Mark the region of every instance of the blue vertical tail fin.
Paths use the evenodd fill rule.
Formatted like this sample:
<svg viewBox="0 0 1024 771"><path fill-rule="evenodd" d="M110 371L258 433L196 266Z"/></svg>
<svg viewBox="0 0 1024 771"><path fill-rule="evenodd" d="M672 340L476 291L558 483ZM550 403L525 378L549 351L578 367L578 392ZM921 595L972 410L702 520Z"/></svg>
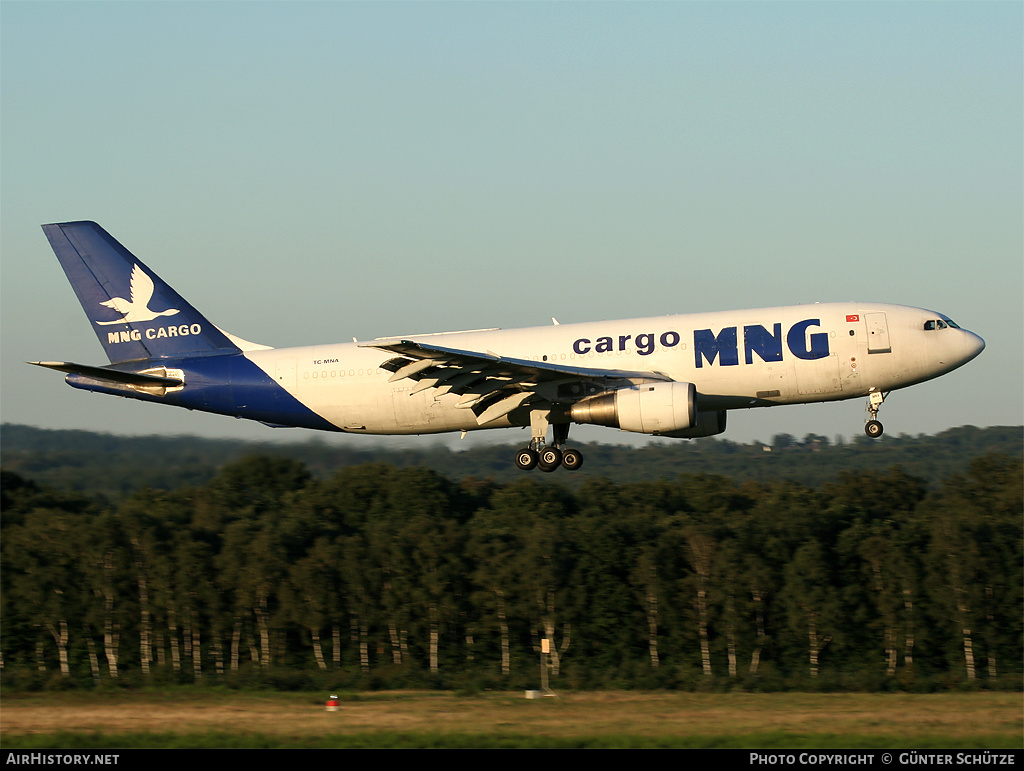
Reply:
<svg viewBox="0 0 1024 771"><path fill-rule="evenodd" d="M158 358L170 358L241 350L235 343L95 222L82 221L41 226L112 364Z"/></svg>

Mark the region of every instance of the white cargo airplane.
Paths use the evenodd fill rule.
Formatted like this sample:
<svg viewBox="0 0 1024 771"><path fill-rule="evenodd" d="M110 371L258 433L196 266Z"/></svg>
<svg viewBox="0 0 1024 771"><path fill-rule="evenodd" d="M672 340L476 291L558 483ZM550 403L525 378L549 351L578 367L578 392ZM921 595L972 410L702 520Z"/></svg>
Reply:
<svg viewBox="0 0 1024 771"><path fill-rule="evenodd" d="M565 447L571 423L595 424L659 436L696 439L725 431L727 410L867 397L867 436L881 436L878 409L889 392L941 376L975 358L986 347L983 339L938 312L895 305L857 302L818 304L547 326L513 330L491 329L382 338L372 341L278 349L246 342L217 328L96 223L85 221L42 226L112 364L102 367L50 361L31 363L68 373L65 382L77 388L256 420L271 426L292 426L359 434L419 434L530 426L531 444L515 453L520 469L579 469L584 460L579 450Z"/></svg>

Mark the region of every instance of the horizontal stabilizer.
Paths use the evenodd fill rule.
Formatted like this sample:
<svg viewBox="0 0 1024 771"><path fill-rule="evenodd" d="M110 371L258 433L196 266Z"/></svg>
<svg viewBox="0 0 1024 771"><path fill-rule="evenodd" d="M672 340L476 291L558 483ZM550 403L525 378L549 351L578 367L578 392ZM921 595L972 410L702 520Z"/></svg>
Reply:
<svg viewBox="0 0 1024 771"><path fill-rule="evenodd" d="M183 384L182 379L176 378L114 370L108 368L77 364L69 362L27 362L31 364L56 370L75 375L80 375L98 380L103 380L127 385L140 386L175 387Z"/></svg>

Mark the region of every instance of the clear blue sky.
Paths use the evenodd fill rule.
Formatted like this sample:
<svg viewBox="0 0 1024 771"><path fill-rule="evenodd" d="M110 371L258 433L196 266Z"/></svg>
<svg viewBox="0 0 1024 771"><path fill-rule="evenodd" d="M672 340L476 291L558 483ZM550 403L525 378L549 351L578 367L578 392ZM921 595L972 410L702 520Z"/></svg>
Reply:
<svg viewBox="0 0 1024 771"><path fill-rule="evenodd" d="M901 303L940 310L987 339L982 357L945 378L893 394L880 414L889 433L934 433L955 425L1020 425L1024 408L1024 4L1017 2L646 3L22 2L0 3L0 378L0 416L4 421L130 434L175 433L278 439L313 435L74 391L55 373L22 364L38 359L104 363L102 351L38 226L47 222L95 218L221 327L248 339L280 347L427 331L550 323L848 299ZM726 438L746 442L780 433L856 436L862 428L863 402L733 412ZM622 442L622 433L590 428L580 438ZM512 442L517 432L491 432L490 436Z"/></svg>

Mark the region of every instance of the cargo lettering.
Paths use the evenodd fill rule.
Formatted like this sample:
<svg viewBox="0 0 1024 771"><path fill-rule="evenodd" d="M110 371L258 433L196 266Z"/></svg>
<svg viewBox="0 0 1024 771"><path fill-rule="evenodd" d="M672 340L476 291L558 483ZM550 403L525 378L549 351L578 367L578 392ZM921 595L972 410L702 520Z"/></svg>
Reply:
<svg viewBox="0 0 1024 771"><path fill-rule="evenodd" d="M142 340L143 335L147 340L154 340L175 337L181 337L199 335L202 331L201 325L197 323L189 325L184 324L175 326L170 326L147 329L143 332L138 329L133 329L114 332L108 332L107 344L115 344Z"/></svg>
<svg viewBox="0 0 1024 771"><path fill-rule="evenodd" d="M587 338L581 338L574 341L572 348L577 355L584 355L591 352L602 353L617 351L625 351L632 335L620 335L617 339L617 348L615 339L609 336L597 338L594 342ZM649 355L655 351L655 333L644 333L635 336L634 345L638 354L644 356ZM679 333L674 331L666 331L657 338L663 348L672 348L678 345L681 339Z"/></svg>
<svg viewBox="0 0 1024 771"><path fill-rule="evenodd" d="M770 330L758 324L742 326L743 362L753 365L755 356L763 362L778 362L783 360L785 348L798 359L809 360L819 359L830 355L828 332L811 332L810 328L820 326L820 319L806 319L793 324L784 337L782 323L775 323ZM660 334L651 332L633 335L603 336L595 339L579 338L572 343L572 350L577 354L623 352L632 347L638 355L646 356L655 352L658 348L669 349L679 346L682 337L678 332L670 330ZM740 365L740 327L730 326L716 331L712 329L701 329L693 331L693 346L696 368L702 368L706 365L735 366Z"/></svg>

